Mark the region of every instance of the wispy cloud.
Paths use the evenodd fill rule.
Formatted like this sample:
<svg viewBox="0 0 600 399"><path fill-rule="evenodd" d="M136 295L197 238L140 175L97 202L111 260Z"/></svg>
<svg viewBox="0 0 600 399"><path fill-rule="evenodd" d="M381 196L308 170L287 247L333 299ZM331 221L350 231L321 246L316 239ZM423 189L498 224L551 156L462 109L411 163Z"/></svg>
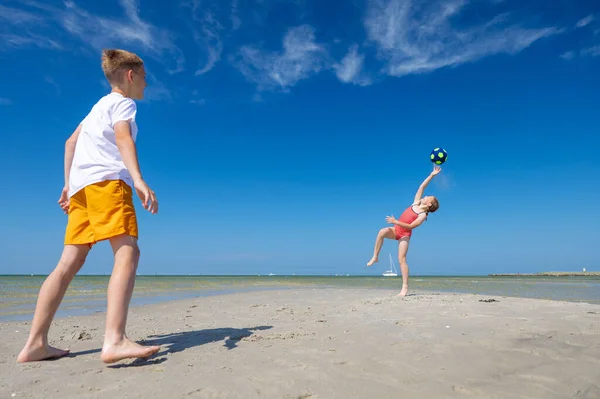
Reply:
<svg viewBox="0 0 600 399"><path fill-rule="evenodd" d="M334 65L334 69L339 80L345 83L351 83L362 86L366 86L371 84L371 79L365 76L363 71L364 55L358 52L358 45L355 44L350 47L348 52L339 63Z"/></svg>
<svg viewBox="0 0 600 399"><path fill-rule="evenodd" d="M600 56L600 45L596 45L596 46L591 47L581 50L581 54L584 55L591 56L593 57Z"/></svg>
<svg viewBox="0 0 600 399"><path fill-rule="evenodd" d="M283 39L283 51L272 51L262 50L254 46L243 46L240 50L236 66L247 79L257 84L260 90L277 90L286 91L302 80L306 79L322 70L325 66L328 54L324 46L316 42L314 28L309 25L302 25L288 29Z"/></svg>
<svg viewBox="0 0 600 399"><path fill-rule="evenodd" d="M62 45L55 40L51 39L35 31L42 27L46 27L47 23L42 15L38 15L28 10L18 9L0 5L0 51L7 51L24 47L33 46L49 49L62 49Z"/></svg>
<svg viewBox="0 0 600 399"><path fill-rule="evenodd" d="M224 28L222 24L217 20L216 14L215 3L204 4L199 0L193 0L183 3L183 6L190 9L193 24L192 29L193 37L196 43L204 49L206 53L206 60L202 66L196 70L195 75L198 76L206 73L213 69L221 58L223 48L223 44L220 35Z"/></svg>
<svg viewBox="0 0 600 399"><path fill-rule="evenodd" d="M5 106L12 105L12 101L6 98L0 97L0 106Z"/></svg>
<svg viewBox="0 0 600 399"><path fill-rule="evenodd" d="M574 58L575 56L575 52L573 51L568 51L560 55L560 57L566 60L570 60Z"/></svg>
<svg viewBox="0 0 600 399"><path fill-rule="evenodd" d="M581 19L576 23L576 27L579 28L585 27L586 26L593 22L595 18L594 17L593 15L590 15L586 17Z"/></svg>
<svg viewBox="0 0 600 399"><path fill-rule="evenodd" d="M595 57L600 56L600 45L596 45L591 47L590 47L577 51L569 51L561 55L560 57L566 60L571 60L578 56L583 57Z"/></svg>
<svg viewBox="0 0 600 399"><path fill-rule="evenodd" d="M45 77L44 75L44 80L51 86L54 88L55 92L56 95L60 95L61 89L60 91L60 87L51 76L46 75Z"/></svg>
<svg viewBox="0 0 600 399"><path fill-rule="evenodd" d="M319 31L307 24L289 27L279 38L281 45L272 48L272 40L260 41L260 32L273 32L260 24L276 13L271 9L282 0L253 0L251 10L246 10L248 3L237 0L178 0L176 7L185 11L183 24L177 34L158 25L142 17L139 0L118 0L117 9L102 15L89 11L84 0L65 0L47 3L43 0L9 0L0 5L0 53L26 47L35 47L53 50L94 52L97 57L99 49L109 47L129 48L164 65L168 73L185 71L186 59L200 60L189 74L204 75L221 65L223 59L231 62L247 80L257 86L256 101L262 101L261 93L267 91L288 92L300 82L324 71L334 73L339 82L361 86L371 85L385 75L399 77L414 74L429 73L444 67L454 67L496 54L517 54L540 40L563 32L555 26L526 27L509 14L501 14L476 23L467 23L473 15L485 15L496 7L505 8L505 0L488 0L484 2L473 2L469 0L368 0L362 18L367 38L361 43L346 42L337 34L332 34L335 25ZM151 76L147 97L151 101L172 99L170 87ZM598 45L582 50L564 52L561 57L568 60L581 56L598 56ZM589 15L574 24L578 28L589 26L590 33L596 28L597 16ZM293 19L300 22L309 12L306 0L290 0L304 15ZM197 44L183 52L186 37ZM372 70L372 62L383 63L383 69ZM240 39L252 38L250 44L240 46ZM187 99L200 104L204 99L194 96ZM341 53L334 59L330 53L340 49ZM470 7L483 7L482 11Z"/></svg>
<svg viewBox="0 0 600 399"><path fill-rule="evenodd" d="M4 23L9 23L12 25L19 25L23 26L33 22L38 23L43 23L43 19L42 16L36 15L30 12L24 10L11 8L6 6L0 5L0 21L4 20Z"/></svg>
<svg viewBox="0 0 600 399"><path fill-rule="evenodd" d="M561 31L556 27L534 28L530 29L515 25L511 25L507 14L500 15L485 23L468 27L455 27L453 21L467 6L467 0L434 1L430 4L425 5L415 0L371 0L369 4L365 24L369 40L377 44L379 57L387 62L385 72L392 76L400 76L430 72L443 67L456 66L496 54L516 54L540 39L554 35Z"/></svg>
<svg viewBox="0 0 600 399"><path fill-rule="evenodd" d="M231 13L231 17L232 29L235 30L239 29L241 25L241 20L239 16L239 0L232 0Z"/></svg>
<svg viewBox="0 0 600 399"><path fill-rule="evenodd" d="M24 8L19 9L4 7L0 10L6 26L12 33L3 35L1 49L27 45L47 48L62 49L72 48L72 44L68 46L60 42L60 35L56 35L56 27L60 28L62 32L78 38L83 46L97 50L107 47L118 46L136 46L160 61L170 60L168 70L171 74L184 70L185 59L183 53L175 44L172 36L169 31L159 28L145 21L140 18L137 0L119 0L124 12L124 17L118 18L95 15L81 8L73 1L65 1L63 9L32 0L21 0L19 5ZM47 39L49 28L54 28L52 35L53 39Z"/></svg>
<svg viewBox="0 0 600 399"><path fill-rule="evenodd" d="M161 82L153 73L147 71L148 88L145 91L145 97L144 95L146 101L161 101L165 100L168 101L172 100L172 96L171 92L166 85Z"/></svg>

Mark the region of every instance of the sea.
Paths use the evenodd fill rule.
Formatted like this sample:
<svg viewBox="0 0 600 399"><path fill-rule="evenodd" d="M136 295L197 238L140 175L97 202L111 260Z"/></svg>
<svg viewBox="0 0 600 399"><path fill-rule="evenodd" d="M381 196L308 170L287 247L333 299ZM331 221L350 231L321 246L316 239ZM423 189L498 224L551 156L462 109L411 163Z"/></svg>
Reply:
<svg viewBox="0 0 600 399"><path fill-rule="evenodd" d="M401 277L367 276L277 276L187 276L137 276L131 306L135 306L205 296L261 290L304 289L341 289L345 288L379 290L401 290ZM466 293L498 296L519 297L600 304L600 276L411 276L410 283L411 294L430 293ZM0 322L30 320L32 316L40 287L47 276L0 275ZM106 311L106 291L110 276L93 276L79 275L73 280L55 317L63 317L91 314Z"/></svg>

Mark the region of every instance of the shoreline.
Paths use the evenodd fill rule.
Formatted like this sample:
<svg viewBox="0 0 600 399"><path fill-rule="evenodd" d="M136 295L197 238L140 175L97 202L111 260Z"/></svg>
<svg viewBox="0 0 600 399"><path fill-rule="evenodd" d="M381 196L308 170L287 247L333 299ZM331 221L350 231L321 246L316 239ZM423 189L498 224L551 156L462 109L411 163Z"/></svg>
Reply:
<svg viewBox="0 0 600 399"><path fill-rule="evenodd" d="M231 398L369 398L398 397L409 398L470 396L492 398L523 398L596 397L600 396L600 305L559 301L470 294L418 293L398 299L396 290L309 288L305 289L256 291L209 296L130 308L128 334L133 340L162 346L159 354L145 361L124 361L109 367L101 363L99 357L103 336L105 313L56 319L50 332L50 343L59 347L71 347L72 356L55 361L17 364L15 358L27 338L30 322L0 322L0 372L4 377L0 384L0 397L112 398L116 395L132 398L168 397Z"/></svg>
<svg viewBox="0 0 600 399"><path fill-rule="evenodd" d="M254 277L250 278L238 276L234 277L223 276L215 278L205 277L138 277L132 300L131 306L135 307L147 304L157 304L174 301L184 298L192 298L224 294L265 290L308 289L351 289L400 290L401 277L378 277L374 278L338 277ZM600 277L557 277L512 275L508 277L465 277L430 278L414 275L411 280L411 292L420 294L445 293L494 295L507 297L548 299L557 301L580 302L600 304ZM42 277L19 277L0 280L5 289L0 295L0 322L11 321L26 321L32 318ZM107 276L98 277L78 276L67 292L64 300L58 310L57 317L66 317L96 313L106 311L106 285L109 281Z"/></svg>
<svg viewBox="0 0 600 399"><path fill-rule="evenodd" d="M387 288L365 287L356 287L352 288L344 287L302 286L280 286L276 287L250 287L225 290L192 290L150 295L133 295L129 308L136 308L173 303L201 298L267 291L322 290L370 290L376 292L390 291L398 293L401 289L393 290ZM548 301L572 303L580 303L592 305L600 305L600 303L593 300L544 298L532 296L484 293L456 292L416 289L412 289L408 295L473 295L480 296ZM67 303L63 302L57 311L55 319L90 316L96 314L105 314L106 308L106 300L99 300L82 301L79 305L66 308ZM34 307L30 311L0 314L0 324L14 322L27 322L32 320Z"/></svg>
<svg viewBox="0 0 600 399"><path fill-rule="evenodd" d="M488 276L498 277L499 276L505 277L506 276L512 277L513 276L523 276L546 277L544 276L557 277L600 277L600 272L593 271L591 272L551 272L529 273L505 273L489 274Z"/></svg>

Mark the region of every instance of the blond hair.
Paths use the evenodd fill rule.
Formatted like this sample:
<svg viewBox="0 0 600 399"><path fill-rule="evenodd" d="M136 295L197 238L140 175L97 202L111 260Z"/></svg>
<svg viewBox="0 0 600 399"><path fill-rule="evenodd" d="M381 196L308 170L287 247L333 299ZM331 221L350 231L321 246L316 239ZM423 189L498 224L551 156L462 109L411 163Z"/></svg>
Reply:
<svg viewBox="0 0 600 399"><path fill-rule="evenodd" d="M106 49L102 51L101 63L102 69L109 83L114 84L120 83L122 73L132 69L137 70L143 66L143 61L140 57L133 53L125 50L117 49Z"/></svg>

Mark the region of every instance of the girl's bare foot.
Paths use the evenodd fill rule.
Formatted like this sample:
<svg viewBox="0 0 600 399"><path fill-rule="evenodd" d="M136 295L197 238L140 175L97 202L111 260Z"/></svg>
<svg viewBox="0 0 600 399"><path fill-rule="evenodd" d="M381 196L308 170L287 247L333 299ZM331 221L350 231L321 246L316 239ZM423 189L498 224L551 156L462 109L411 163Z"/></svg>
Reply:
<svg viewBox="0 0 600 399"><path fill-rule="evenodd" d="M44 360L57 359L65 356L69 354L69 350L63 350L49 346L49 345L32 346L26 345L19 354L16 361L20 363L27 362L40 361Z"/></svg>
<svg viewBox="0 0 600 399"><path fill-rule="evenodd" d="M146 358L151 356L158 352L161 346L142 346L126 338L124 338L121 342L111 345L105 344L102 350L101 358L104 363L114 363L121 360L129 358Z"/></svg>
<svg viewBox="0 0 600 399"><path fill-rule="evenodd" d="M402 291L396 296L402 297L406 296L408 292L408 287L404 287L400 290Z"/></svg>
<svg viewBox="0 0 600 399"><path fill-rule="evenodd" d="M371 259L367 264L368 267L372 266L374 263L378 262L378 258L375 258L375 257Z"/></svg>

